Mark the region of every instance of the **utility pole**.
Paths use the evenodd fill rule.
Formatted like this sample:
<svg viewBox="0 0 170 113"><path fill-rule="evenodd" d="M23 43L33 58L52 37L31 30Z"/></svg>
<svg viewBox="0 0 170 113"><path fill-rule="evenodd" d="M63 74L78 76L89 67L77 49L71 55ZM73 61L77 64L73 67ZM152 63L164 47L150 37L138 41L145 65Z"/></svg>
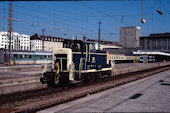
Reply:
<svg viewBox="0 0 170 113"><path fill-rule="evenodd" d="M101 21L99 21L98 25L99 23L99 27L98 38L98 46L100 51L100 27Z"/></svg>
<svg viewBox="0 0 170 113"><path fill-rule="evenodd" d="M42 40L43 44L42 45L42 51L44 51L44 43L45 33L45 29L42 29L43 36Z"/></svg>
<svg viewBox="0 0 170 113"><path fill-rule="evenodd" d="M11 0L9 3L9 11L7 21L8 19L8 30L9 44L9 49L8 47L9 51L9 59L8 62L10 66L11 60L11 42L13 30L13 21L19 21L17 19L13 19L13 5ZM13 49L13 48L12 47L12 49Z"/></svg>
<svg viewBox="0 0 170 113"><path fill-rule="evenodd" d="M11 58L11 41L13 29L13 19L12 21L13 15L13 8L12 1L10 1L9 4L9 8L8 21L8 29L9 43L9 49L8 47L9 51L9 59L8 63L10 64Z"/></svg>

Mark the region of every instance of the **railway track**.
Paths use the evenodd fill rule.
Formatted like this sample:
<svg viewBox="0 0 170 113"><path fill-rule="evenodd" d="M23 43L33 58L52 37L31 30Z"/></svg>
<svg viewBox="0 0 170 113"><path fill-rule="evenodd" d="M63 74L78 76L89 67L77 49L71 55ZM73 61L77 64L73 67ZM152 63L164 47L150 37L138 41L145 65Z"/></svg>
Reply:
<svg viewBox="0 0 170 113"><path fill-rule="evenodd" d="M166 66L166 67L155 68L147 70L144 71L146 72L140 71L127 74L123 74L118 76L112 76L114 77L104 79L100 82L95 82L83 85L80 87L73 86L69 87L62 87L54 89L42 89L31 91L17 93L6 95L1 95L0 98L1 98L0 103L1 107L0 108L1 112L4 109L12 109L17 112L33 112L48 108L59 104L73 100L79 98L95 93L101 91L111 88L136 80L164 71L170 69L170 66Z"/></svg>

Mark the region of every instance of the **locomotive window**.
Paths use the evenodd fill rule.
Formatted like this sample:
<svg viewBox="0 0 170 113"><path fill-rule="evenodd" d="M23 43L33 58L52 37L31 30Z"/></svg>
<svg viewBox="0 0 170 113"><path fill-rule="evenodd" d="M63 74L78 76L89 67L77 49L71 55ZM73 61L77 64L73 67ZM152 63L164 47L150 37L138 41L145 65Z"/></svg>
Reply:
<svg viewBox="0 0 170 113"><path fill-rule="evenodd" d="M57 63L59 63L60 70L67 70L67 54L55 54L55 63L59 62Z"/></svg>
<svg viewBox="0 0 170 113"><path fill-rule="evenodd" d="M46 54L44 57L45 58L47 58Z"/></svg>
<svg viewBox="0 0 170 113"><path fill-rule="evenodd" d="M66 70L67 68L67 59L62 59L62 70Z"/></svg>
<svg viewBox="0 0 170 113"><path fill-rule="evenodd" d="M56 58L67 58L67 54L55 54Z"/></svg>

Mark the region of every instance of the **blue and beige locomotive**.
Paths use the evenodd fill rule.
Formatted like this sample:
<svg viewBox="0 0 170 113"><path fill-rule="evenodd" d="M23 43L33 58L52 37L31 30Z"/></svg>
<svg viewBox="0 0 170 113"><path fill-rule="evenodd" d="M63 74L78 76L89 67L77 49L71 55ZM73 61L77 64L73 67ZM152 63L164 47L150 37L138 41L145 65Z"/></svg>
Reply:
<svg viewBox="0 0 170 113"><path fill-rule="evenodd" d="M82 83L86 82L95 81L99 80L104 77L108 77L111 76L112 66L111 62L108 61L108 53L103 51L104 52L95 49L95 44L90 43L86 43L80 40L73 40L69 42L69 47L71 48L59 48L53 51L52 55L52 69L43 73L43 77L39 79L42 83L46 83L49 87L53 87L57 85L62 85L70 83Z"/></svg>

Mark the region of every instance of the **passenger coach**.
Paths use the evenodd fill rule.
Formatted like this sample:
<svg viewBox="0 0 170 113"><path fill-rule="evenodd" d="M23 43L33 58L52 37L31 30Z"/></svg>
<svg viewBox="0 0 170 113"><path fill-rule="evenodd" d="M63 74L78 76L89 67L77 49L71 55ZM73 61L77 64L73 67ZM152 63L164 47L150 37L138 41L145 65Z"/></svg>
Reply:
<svg viewBox="0 0 170 113"><path fill-rule="evenodd" d="M14 65L19 64L41 64L48 63L52 63L52 52L44 51L28 51L16 50L12 50L11 53L11 64L16 64ZM9 56L7 52L5 54L6 58L7 60Z"/></svg>

